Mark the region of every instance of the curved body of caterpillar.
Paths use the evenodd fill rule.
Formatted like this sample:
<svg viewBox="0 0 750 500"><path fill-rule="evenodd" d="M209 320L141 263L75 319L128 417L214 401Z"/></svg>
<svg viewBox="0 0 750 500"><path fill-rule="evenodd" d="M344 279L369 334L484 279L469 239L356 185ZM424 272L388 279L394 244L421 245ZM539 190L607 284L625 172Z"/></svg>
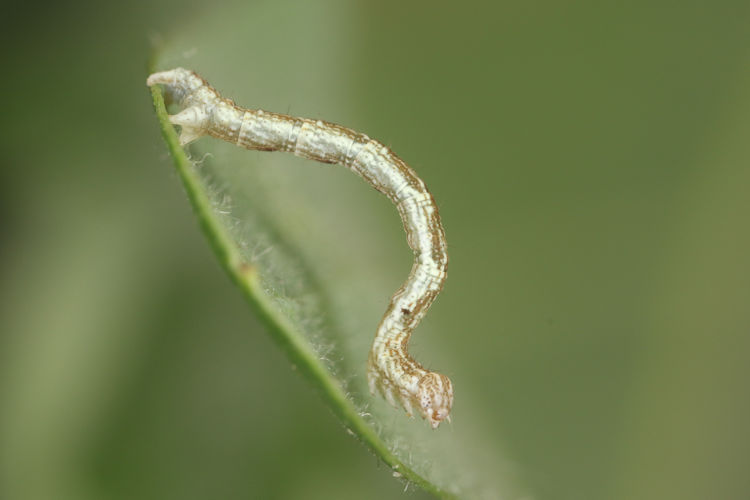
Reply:
<svg viewBox="0 0 750 500"><path fill-rule="evenodd" d="M408 339L442 288L446 277L448 260L444 232L435 202L422 181L413 170L387 147L363 134L332 123L255 110L243 109L221 95L196 73L182 67L149 75L147 85L163 84L168 95L184 109L169 119L172 123L181 126L180 142L184 145L204 135L214 136L251 150L284 151L320 162L341 164L358 174L377 190L384 194L395 204L402 219L408 243L415 255L415 261L407 280L392 297L387 310L378 327L368 360L367 374L370 391L379 390L394 407L398 400L410 416L415 409L435 428L449 416L453 400L452 384L446 376L427 370L407 353Z"/></svg>

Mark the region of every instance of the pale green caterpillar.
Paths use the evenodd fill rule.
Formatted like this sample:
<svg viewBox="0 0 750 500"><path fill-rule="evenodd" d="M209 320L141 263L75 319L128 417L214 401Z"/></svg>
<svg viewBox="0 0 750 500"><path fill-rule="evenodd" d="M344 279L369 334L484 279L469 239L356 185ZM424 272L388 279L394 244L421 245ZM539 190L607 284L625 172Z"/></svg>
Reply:
<svg viewBox="0 0 750 500"><path fill-rule="evenodd" d="M311 120L280 114L241 108L222 96L195 72L180 68L149 75L147 85L162 84L170 97L184 109L169 118L172 123L181 126L180 140L183 145L207 135L222 139L251 150L284 151L320 162L341 164L358 174L377 190L386 195L396 206L402 219L408 243L415 255L415 262L405 283L396 291L378 327L368 360L367 375L371 392L379 390L394 407L398 400L410 416L415 410L435 428L449 416L453 401L453 389L450 380L445 376L426 369L409 355L407 349L410 336L442 289L447 273L447 246L436 203L423 182L410 167L383 144L351 129L319 120Z"/></svg>

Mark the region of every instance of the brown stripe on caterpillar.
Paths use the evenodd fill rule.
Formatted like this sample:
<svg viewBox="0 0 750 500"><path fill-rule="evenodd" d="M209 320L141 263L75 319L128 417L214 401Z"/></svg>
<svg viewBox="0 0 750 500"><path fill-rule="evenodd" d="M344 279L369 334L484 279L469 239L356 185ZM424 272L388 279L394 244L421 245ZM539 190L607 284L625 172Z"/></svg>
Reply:
<svg viewBox="0 0 750 500"><path fill-rule="evenodd" d="M368 357L367 370L368 384L371 392L379 391L393 406L398 400L410 416L414 409L435 428L449 416L453 401L453 389L450 380L445 376L426 369L407 353L408 339L441 290L446 279L448 258L444 233L435 201L422 181L408 165L383 144L351 129L328 122L293 117L283 114L241 108L222 96L195 72L181 68L150 74L146 85L164 84L167 96L183 108L179 113L170 116L171 123L181 126L180 142L184 145L206 135L221 139L252 150L283 151L320 162L341 164L359 175L374 188L383 193L395 204L401 217L409 245L415 255L414 265L406 281L393 296L379 325Z"/></svg>

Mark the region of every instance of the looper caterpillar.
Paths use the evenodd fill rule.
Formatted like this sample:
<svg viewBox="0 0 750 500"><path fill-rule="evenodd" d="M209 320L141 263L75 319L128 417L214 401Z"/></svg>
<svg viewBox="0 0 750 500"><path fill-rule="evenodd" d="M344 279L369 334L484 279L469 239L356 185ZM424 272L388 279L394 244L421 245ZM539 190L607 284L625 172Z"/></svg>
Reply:
<svg viewBox="0 0 750 500"><path fill-rule="evenodd" d="M172 123L181 126L180 142L184 145L206 135L221 139L252 150L290 152L301 157L325 163L341 164L356 173L395 204L402 220L409 245L415 255L415 262L407 279L393 296L376 332L367 365L368 384L371 392L379 391L395 407L397 399L410 416L415 409L435 428L449 416L453 400L453 387L448 377L426 369L409 355L407 350L409 338L441 290L446 279L448 259L444 232L435 202L424 183L407 164L381 143L353 130L327 122L293 117L287 115L241 108L222 96L195 72L181 68L151 74L146 81L148 86L163 84L168 95L184 109L169 118Z"/></svg>

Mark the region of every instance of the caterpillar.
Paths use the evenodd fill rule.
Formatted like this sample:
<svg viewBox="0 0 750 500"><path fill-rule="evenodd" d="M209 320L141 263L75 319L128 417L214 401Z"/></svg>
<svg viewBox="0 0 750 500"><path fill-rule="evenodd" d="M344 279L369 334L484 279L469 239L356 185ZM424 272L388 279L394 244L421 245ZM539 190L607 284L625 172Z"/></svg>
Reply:
<svg viewBox="0 0 750 500"><path fill-rule="evenodd" d="M447 274L447 246L443 228L435 201L423 182L409 166L385 145L351 129L325 121L300 118L259 110L241 108L232 101L223 97L197 73L182 67L151 74L146 81L148 86L163 84L167 96L181 107L181 111L169 117L171 123L180 126L180 144L185 145L206 135L227 141L250 150L289 152L300 157L324 163L341 164L356 173L395 204L401 218L409 247L414 251L415 261L407 279L392 297L378 328L368 357L367 372L368 385L371 393L379 392L395 408L400 403L410 417L415 410L436 429L443 420L449 419L453 401L453 387L448 377L425 368L408 354L408 343L411 335L443 287Z"/></svg>

